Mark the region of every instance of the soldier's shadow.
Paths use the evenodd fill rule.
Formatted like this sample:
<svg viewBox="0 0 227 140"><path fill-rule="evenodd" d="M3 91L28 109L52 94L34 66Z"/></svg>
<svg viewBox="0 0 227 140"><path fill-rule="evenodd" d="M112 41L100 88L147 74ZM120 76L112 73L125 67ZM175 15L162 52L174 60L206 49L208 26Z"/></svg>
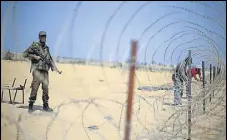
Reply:
<svg viewBox="0 0 227 140"><path fill-rule="evenodd" d="M43 110L43 106L39 105L33 105L33 110L36 111L37 110L42 111ZM19 106L16 108L20 108L28 110L28 107L30 106L26 105L25 106L23 105Z"/></svg>

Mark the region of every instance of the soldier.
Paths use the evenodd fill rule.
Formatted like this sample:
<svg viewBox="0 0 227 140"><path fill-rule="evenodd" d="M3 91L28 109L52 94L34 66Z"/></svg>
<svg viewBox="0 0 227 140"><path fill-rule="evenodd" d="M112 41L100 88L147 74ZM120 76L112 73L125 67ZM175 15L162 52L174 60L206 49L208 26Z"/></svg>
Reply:
<svg viewBox="0 0 227 140"><path fill-rule="evenodd" d="M183 83L186 82L188 77L186 73L187 72L186 70L189 63L189 59L187 56L186 59L185 59L179 63L178 64L176 67L176 68L173 74L172 75L172 80L174 84L173 88L174 92L174 105L182 105L181 99L183 95Z"/></svg>
<svg viewBox="0 0 227 140"><path fill-rule="evenodd" d="M31 88L31 92L29 100L29 107L28 111L29 113L33 112L33 105L36 100L38 88L39 88L40 84L42 84L43 96L42 94L43 106L43 110L48 112L52 112L54 110L49 107L48 102L49 98L48 94L49 88L48 90L49 82L49 76L48 72L50 68L53 70L52 66L44 61L41 56L45 56L46 59L45 60L50 60L51 58L50 51L49 53L49 48L46 44L46 32L44 31L40 31L39 34L39 42L33 42L30 46L30 47L25 50L23 54L24 57L30 59L31 61L31 66L30 73L32 70L33 81L32 79Z"/></svg>

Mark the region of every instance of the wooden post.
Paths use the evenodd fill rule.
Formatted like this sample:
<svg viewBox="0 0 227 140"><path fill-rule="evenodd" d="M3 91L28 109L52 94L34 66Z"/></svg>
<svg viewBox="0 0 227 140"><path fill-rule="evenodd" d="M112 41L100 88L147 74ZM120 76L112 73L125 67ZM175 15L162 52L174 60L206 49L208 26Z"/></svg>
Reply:
<svg viewBox="0 0 227 140"><path fill-rule="evenodd" d="M215 82L214 83L215 77L215 75L216 71L215 73L216 69L214 65L213 68L213 86ZM214 89L213 91L213 97L214 95Z"/></svg>
<svg viewBox="0 0 227 140"><path fill-rule="evenodd" d="M129 81L128 91L127 108L126 120L125 127L125 135L124 140L129 140L130 138L131 121L132 108L133 96L134 84L135 68L137 46L137 41L132 41L131 60L130 70Z"/></svg>
<svg viewBox="0 0 227 140"><path fill-rule="evenodd" d="M192 62L191 54L191 50L189 50L189 75L187 83L188 85L187 84L186 89L187 87L186 92L188 92L188 95L187 93L188 97L188 140L191 140L191 60Z"/></svg>
<svg viewBox="0 0 227 140"><path fill-rule="evenodd" d="M210 86L212 83L212 64L210 64ZM211 101L211 97L212 97L210 93L210 103Z"/></svg>
<svg viewBox="0 0 227 140"><path fill-rule="evenodd" d="M203 95L204 93L203 106L203 113L205 113L205 95L206 97L205 88L205 65L203 60L202 62L202 66L203 80L203 88L204 92Z"/></svg>

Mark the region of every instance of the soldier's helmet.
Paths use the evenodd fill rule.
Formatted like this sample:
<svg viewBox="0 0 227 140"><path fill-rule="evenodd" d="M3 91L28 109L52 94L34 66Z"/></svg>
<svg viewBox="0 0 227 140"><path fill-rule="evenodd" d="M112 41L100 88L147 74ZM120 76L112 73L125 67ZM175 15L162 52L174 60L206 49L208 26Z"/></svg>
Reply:
<svg viewBox="0 0 227 140"><path fill-rule="evenodd" d="M40 31L39 34L39 36L46 36L47 35L45 31Z"/></svg>

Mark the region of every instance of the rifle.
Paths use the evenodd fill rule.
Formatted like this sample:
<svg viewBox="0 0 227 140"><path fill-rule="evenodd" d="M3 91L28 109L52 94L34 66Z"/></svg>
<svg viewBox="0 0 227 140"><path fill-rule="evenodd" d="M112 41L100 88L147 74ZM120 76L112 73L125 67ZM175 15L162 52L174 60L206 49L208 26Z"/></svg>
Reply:
<svg viewBox="0 0 227 140"><path fill-rule="evenodd" d="M63 71L59 71L54 62L51 56L49 50L48 53L49 57L50 55L50 59L47 59L46 56L48 55L45 56L39 52L39 50L31 48L33 50L29 53L34 54L40 56L42 61L44 61L44 63L48 64L51 68L52 71L55 71L59 73L60 75L62 72Z"/></svg>
<svg viewBox="0 0 227 140"><path fill-rule="evenodd" d="M59 71L54 62L51 55L50 55L49 51L48 51L50 58L51 68L53 72L53 70L59 73L60 75L62 72L63 71Z"/></svg>

